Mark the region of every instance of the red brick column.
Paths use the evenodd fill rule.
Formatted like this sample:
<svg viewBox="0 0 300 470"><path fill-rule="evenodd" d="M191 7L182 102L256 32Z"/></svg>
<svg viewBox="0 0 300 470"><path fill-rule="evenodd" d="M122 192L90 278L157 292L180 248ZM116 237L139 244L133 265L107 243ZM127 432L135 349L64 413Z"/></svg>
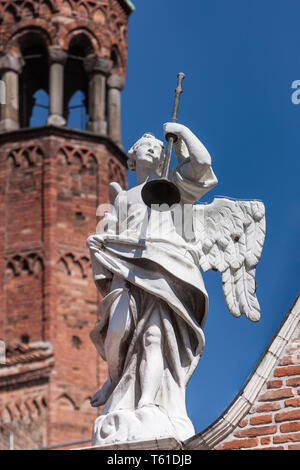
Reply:
<svg viewBox="0 0 300 470"><path fill-rule="evenodd" d="M44 338L42 338L55 344L56 328L56 262L57 252L56 229L56 209L57 197L56 174L56 155L57 145L55 141L50 138L44 141L44 152L45 156L43 168L43 237L44 259Z"/></svg>
<svg viewBox="0 0 300 470"><path fill-rule="evenodd" d="M56 330L56 263L57 251L56 228L57 211L56 156L57 144L54 139L50 138L44 142L44 153L45 157L43 165L43 238L44 260L44 318L43 339L50 342L55 346ZM53 434L51 414L53 395L52 391L53 385L50 380L48 391L48 407L46 433L47 437L47 444L51 443L51 435Z"/></svg>

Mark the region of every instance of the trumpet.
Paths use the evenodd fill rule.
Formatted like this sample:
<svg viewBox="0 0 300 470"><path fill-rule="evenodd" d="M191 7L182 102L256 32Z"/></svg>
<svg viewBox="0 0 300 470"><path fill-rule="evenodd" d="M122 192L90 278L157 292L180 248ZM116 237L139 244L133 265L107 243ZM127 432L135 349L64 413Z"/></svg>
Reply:
<svg viewBox="0 0 300 470"><path fill-rule="evenodd" d="M166 203L170 207L174 204L179 203L181 198L179 190L175 184L169 180L169 175L171 158L173 146L177 139L177 135L168 133L165 137L168 143L165 157L163 163L162 172L160 178L151 179L145 183L142 189L141 194L143 200L146 205L151 208L152 205L159 206ZM177 78L178 76L177 86L175 89L175 96L172 114L171 122L176 122L177 118L180 96L182 92L182 82L185 77L185 73L178 73Z"/></svg>

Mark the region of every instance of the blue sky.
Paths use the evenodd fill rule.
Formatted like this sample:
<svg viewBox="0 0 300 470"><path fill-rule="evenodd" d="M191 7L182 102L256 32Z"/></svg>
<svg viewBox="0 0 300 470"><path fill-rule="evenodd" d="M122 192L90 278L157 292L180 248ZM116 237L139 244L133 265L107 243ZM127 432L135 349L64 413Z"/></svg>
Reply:
<svg viewBox="0 0 300 470"><path fill-rule="evenodd" d="M162 124L170 119L178 71L186 73L177 121L188 126L204 142L212 157L212 164L219 181L218 185L204 197L202 201L210 201L218 195L244 199L253 198L262 200L266 206L267 231L264 249L257 269L258 295L262 313L260 322L252 323L244 317L236 319L226 310L219 274L212 271L203 275L210 298L210 308L205 329L206 347L197 369L187 388L187 409L198 433L218 418L238 393L299 291L299 209L300 105L291 103L292 82L300 78L299 29L300 1L260 0L189 0L184 2L177 0L135 0L136 11L130 16L127 82L122 95L122 133L125 152L146 131L152 132L159 138L163 138ZM129 184L135 184L135 177L130 173Z"/></svg>

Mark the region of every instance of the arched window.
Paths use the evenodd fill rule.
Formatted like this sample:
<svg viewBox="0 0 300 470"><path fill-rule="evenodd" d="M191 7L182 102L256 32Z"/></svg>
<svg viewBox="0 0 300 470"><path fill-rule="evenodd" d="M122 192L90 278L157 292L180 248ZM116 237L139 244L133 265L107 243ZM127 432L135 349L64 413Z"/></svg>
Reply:
<svg viewBox="0 0 300 470"><path fill-rule="evenodd" d="M32 111L29 122L29 127L41 126L46 125L49 112L49 96L44 89L39 89L34 93L33 97L35 101L33 106Z"/></svg>
<svg viewBox="0 0 300 470"><path fill-rule="evenodd" d="M64 116L67 122L67 127L70 127L85 130L88 119L87 110L88 84L88 77L84 67L84 58L94 50L88 37L85 34L81 33L72 38L69 45L68 56L65 67L64 80Z"/></svg>
<svg viewBox="0 0 300 470"><path fill-rule="evenodd" d="M20 47L25 64L19 79L20 101L20 127L24 127L40 125L44 125L44 114L43 117L43 122L39 123L36 118L37 114L35 108L35 117L32 117L33 109L36 104L47 105L46 96L48 93L48 78L49 72L48 59L48 55L46 47L42 37L37 32L29 32L22 36ZM40 104L40 97L42 101Z"/></svg>
<svg viewBox="0 0 300 470"><path fill-rule="evenodd" d="M85 130L89 117L87 113L86 100L85 94L81 90L77 90L72 96L69 101L68 106L67 123L67 127L77 129Z"/></svg>

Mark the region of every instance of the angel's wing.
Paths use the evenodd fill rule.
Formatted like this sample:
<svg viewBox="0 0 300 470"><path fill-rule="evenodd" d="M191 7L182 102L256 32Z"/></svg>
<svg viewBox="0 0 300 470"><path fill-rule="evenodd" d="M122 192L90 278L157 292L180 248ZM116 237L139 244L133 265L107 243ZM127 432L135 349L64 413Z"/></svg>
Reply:
<svg viewBox="0 0 300 470"><path fill-rule="evenodd" d="M113 205L117 196L122 190L122 188L118 182L111 182L109 185L108 189L108 193L110 204L112 204Z"/></svg>
<svg viewBox="0 0 300 470"><path fill-rule="evenodd" d="M194 227L200 260L198 261L204 273L210 269L217 270L222 277L223 292L228 310L237 317L244 313L251 321L258 321L260 317L260 307L256 295L255 269L260 258L265 236L265 209L262 202L254 201L237 201L224 198L216 198L210 205L194 205Z"/></svg>

